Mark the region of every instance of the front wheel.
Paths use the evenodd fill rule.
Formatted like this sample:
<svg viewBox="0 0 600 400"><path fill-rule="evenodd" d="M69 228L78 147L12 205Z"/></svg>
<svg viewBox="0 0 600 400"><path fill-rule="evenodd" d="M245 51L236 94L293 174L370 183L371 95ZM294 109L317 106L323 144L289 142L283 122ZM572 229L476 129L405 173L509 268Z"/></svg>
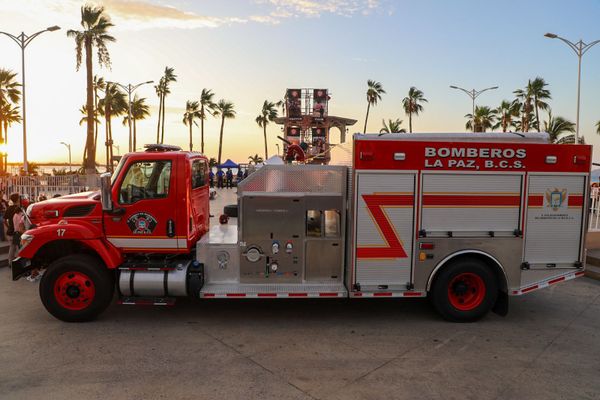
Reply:
<svg viewBox="0 0 600 400"><path fill-rule="evenodd" d="M42 277L39 290L41 300L45 307L54 317L67 322L81 322L93 320L108 307L113 297L114 291L114 275L94 257L80 254L68 256L58 259L52 263Z"/></svg>
<svg viewBox="0 0 600 400"><path fill-rule="evenodd" d="M498 294L498 285L494 274L489 267L477 259L473 258L465 258L453 262L442 270L434 281L431 292L433 304L438 312L447 320L458 322L467 322L476 320L484 316L495 304Z"/></svg>

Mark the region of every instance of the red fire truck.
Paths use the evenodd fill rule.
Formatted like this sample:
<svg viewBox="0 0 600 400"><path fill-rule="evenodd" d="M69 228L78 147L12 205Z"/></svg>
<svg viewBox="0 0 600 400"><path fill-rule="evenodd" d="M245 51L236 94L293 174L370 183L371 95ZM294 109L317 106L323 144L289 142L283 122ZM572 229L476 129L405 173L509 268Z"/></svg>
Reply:
<svg viewBox="0 0 600 400"><path fill-rule="evenodd" d="M34 226L22 236L22 249L13 264L13 280L37 270L44 272L39 287L41 301L51 314L64 321L92 320L111 303L116 288L120 303L170 305L178 295L204 299L260 299L429 297L440 315L452 321L472 321L492 310L503 315L508 311L508 296L520 295L583 275L588 190L591 161L591 145L550 145L544 133L464 133L416 134L354 135L352 157L335 165L265 165L238 184L236 207L225 207L238 218L210 227L207 157L164 145L148 145L147 151L126 154L113 175L103 174L101 191L71 195L34 204L26 211Z"/></svg>

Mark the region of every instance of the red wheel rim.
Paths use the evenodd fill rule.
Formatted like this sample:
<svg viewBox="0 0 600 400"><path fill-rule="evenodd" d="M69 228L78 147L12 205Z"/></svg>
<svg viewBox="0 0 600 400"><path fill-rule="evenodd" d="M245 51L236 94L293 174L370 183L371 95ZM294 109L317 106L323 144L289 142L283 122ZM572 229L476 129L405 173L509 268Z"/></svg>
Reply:
<svg viewBox="0 0 600 400"><path fill-rule="evenodd" d="M60 306L66 309L75 311L84 309L92 303L95 295L95 285L88 275L77 271L69 271L60 275L56 281L54 287L54 296Z"/></svg>
<svg viewBox="0 0 600 400"><path fill-rule="evenodd" d="M461 311L469 311L474 309L480 305L483 301L486 293L486 287L484 281L479 275L472 273L461 273L453 278L448 285L448 297L450 302L453 307Z"/></svg>

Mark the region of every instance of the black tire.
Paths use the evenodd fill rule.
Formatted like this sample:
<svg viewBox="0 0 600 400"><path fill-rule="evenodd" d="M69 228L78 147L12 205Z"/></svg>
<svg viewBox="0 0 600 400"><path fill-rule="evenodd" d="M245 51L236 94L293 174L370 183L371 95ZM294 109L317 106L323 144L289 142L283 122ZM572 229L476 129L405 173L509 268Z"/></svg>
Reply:
<svg viewBox="0 0 600 400"><path fill-rule="evenodd" d="M431 289L430 294L432 302L437 311L447 320L455 322L470 322L478 320L488 313L495 303L498 295L498 284L494 273L489 266L475 258L461 258L444 267L437 275Z"/></svg>
<svg viewBox="0 0 600 400"><path fill-rule="evenodd" d="M223 213L231 218L237 218L238 216L238 208L237 204L232 204L234 205L230 205L224 206Z"/></svg>
<svg viewBox="0 0 600 400"><path fill-rule="evenodd" d="M39 290L41 300L48 312L58 319L67 322L83 322L93 320L106 309L112 300L114 292L114 273L106 268L99 260L89 255L78 254L63 257L54 261L48 268L41 279Z"/></svg>

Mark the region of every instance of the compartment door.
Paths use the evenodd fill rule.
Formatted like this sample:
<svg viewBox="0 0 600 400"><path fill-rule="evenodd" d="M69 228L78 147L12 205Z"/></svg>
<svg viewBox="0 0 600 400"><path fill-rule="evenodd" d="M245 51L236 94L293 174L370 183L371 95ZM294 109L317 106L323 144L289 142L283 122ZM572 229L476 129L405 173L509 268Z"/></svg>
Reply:
<svg viewBox="0 0 600 400"><path fill-rule="evenodd" d="M357 173L355 247L355 282L363 287L385 285L392 289L397 285L407 285L411 280L411 274L414 231L415 173L371 173L361 172Z"/></svg>
<svg viewBox="0 0 600 400"><path fill-rule="evenodd" d="M562 268L573 268L577 262L581 261L582 238L584 221L583 214L585 204L584 197L586 180L586 176L560 175L529 175L528 198L524 261L529 263L531 269Z"/></svg>

